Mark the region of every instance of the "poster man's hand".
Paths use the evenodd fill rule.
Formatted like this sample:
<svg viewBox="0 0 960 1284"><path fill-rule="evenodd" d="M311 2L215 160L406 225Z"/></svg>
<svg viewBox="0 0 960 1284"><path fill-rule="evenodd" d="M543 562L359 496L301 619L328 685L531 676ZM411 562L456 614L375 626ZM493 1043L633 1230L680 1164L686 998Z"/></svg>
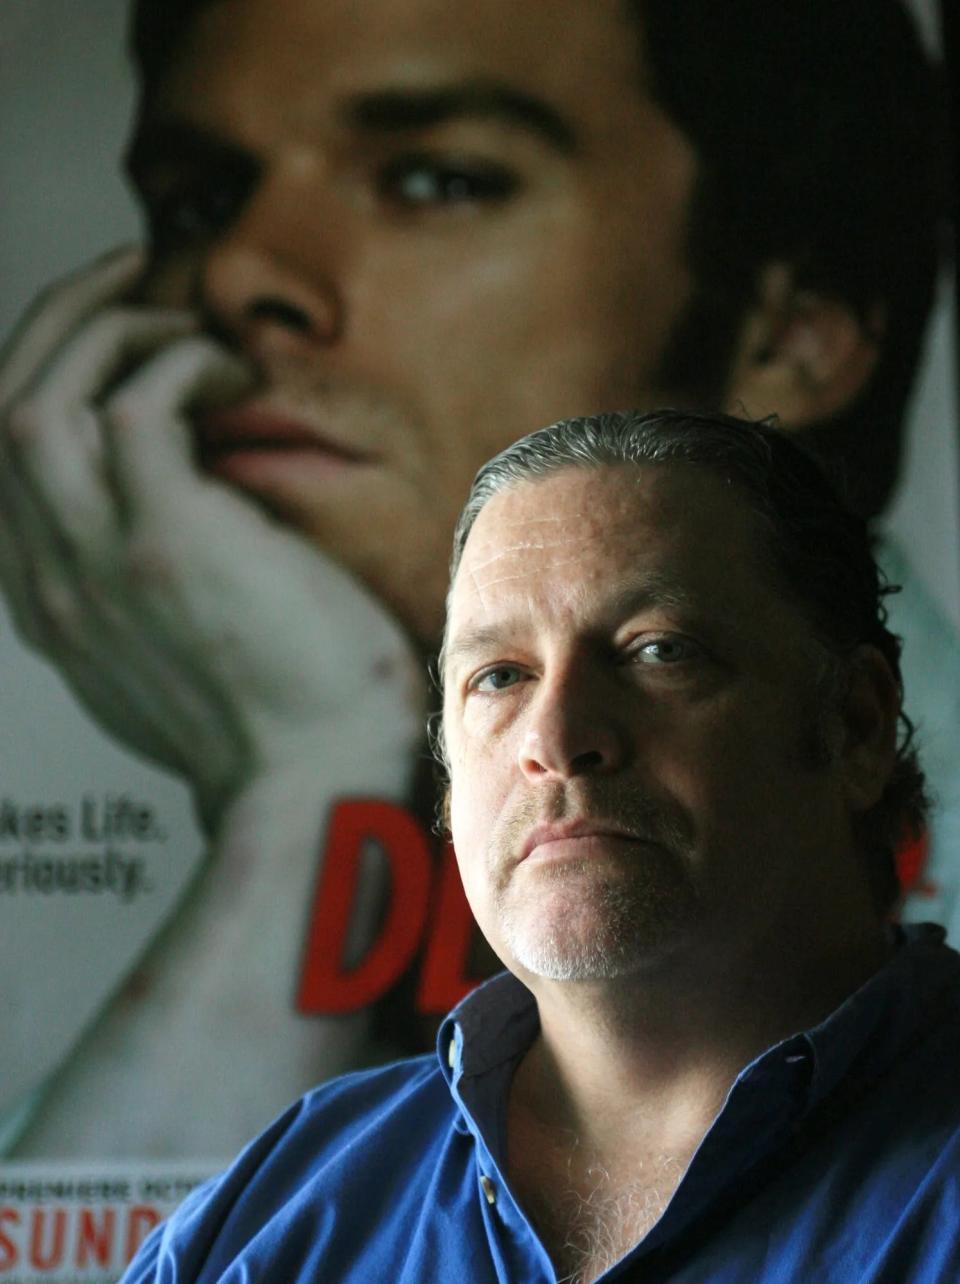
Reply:
<svg viewBox="0 0 960 1284"><path fill-rule="evenodd" d="M421 686L415 661L400 630L347 574L232 489L203 475L195 466L188 415L196 407L235 399L253 384L253 374L242 361L200 331L192 314L130 306L122 301L142 268L139 254L128 252L112 256L45 295L13 339L0 365L0 576L21 634L51 659L84 702L112 734L190 780L205 824L215 833L225 810L251 780L296 764L301 771L318 749L329 757L340 723L360 720L366 730L356 743L375 744L378 734L414 746L420 723Z"/></svg>

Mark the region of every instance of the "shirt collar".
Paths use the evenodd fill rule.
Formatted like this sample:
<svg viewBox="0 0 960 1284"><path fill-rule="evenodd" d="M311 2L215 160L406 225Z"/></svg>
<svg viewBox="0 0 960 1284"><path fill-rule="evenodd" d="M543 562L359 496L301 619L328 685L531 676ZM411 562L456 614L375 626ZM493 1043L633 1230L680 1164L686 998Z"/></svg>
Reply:
<svg viewBox="0 0 960 1284"><path fill-rule="evenodd" d="M953 1002L960 968L960 955L945 946L945 930L938 925L927 923L895 928L897 948L885 965L820 1024L805 1032L804 1038L812 1053L813 1069L809 1103L811 1107L832 1091L845 1075L855 1074L865 1084L879 1077L909 1044L922 1038L945 1002Z"/></svg>
<svg viewBox="0 0 960 1284"><path fill-rule="evenodd" d="M506 1062L518 1059L531 1044L539 1028L539 1019L535 1001L530 991L511 973L503 972L480 985L454 1008L440 1026L437 1042L437 1055L448 1084L452 1085L464 1076L478 1076Z"/></svg>
<svg viewBox="0 0 960 1284"><path fill-rule="evenodd" d="M921 1037L931 1017L960 974L960 955L944 946L945 931L935 924L919 924L896 928L897 949L885 965L821 1023L768 1049L742 1070L736 1083L758 1077L773 1062L810 1062L806 1107L811 1108L853 1069L868 1080L878 1076L910 1040ZM461 1111L465 1108L458 1088L463 1078L478 1078L491 1071L519 1061L540 1028L536 1003L530 991L512 974L504 971L478 987L450 1012L438 1031L437 1053L440 1066Z"/></svg>

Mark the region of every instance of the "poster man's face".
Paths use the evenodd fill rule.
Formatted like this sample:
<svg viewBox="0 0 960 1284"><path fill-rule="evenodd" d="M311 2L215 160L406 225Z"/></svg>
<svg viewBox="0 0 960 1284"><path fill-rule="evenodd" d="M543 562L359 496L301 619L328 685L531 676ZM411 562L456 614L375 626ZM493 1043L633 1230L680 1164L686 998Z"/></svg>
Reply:
<svg viewBox="0 0 960 1284"><path fill-rule="evenodd" d="M211 325L250 358L261 377L251 400L198 426L207 466L261 501L351 568L422 638L439 635L450 533L474 472L485 459L532 427L565 415L672 400L656 376L666 343L692 292L686 257L686 220L696 169L693 151L644 91L639 32L616 0L472 0L322 0L220 0L201 8L161 86L133 149L131 167L152 223L155 254L144 292L151 301L203 308Z"/></svg>

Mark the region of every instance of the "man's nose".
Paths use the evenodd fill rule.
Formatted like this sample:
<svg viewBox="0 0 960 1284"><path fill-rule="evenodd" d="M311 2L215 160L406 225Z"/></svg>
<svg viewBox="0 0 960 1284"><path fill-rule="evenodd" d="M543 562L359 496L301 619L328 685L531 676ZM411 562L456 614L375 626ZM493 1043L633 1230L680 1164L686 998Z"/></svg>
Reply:
<svg viewBox="0 0 960 1284"><path fill-rule="evenodd" d="M608 683L588 677L580 670L549 682L542 680L528 710L519 748L519 765L524 774L533 779L547 776L566 779L585 774L614 772L626 765L630 752L630 737L623 715L622 702Z"/></svg>
<svg viewBox="0 0 960 1284"><path fill-rule="evenodd" d="M253 360L268 365L272 359L294 357L337 342L344 327L343 298L337 282L337 254L332 231L315 199L307 201L296 185L279 175L264 179L236 218L208 245L199 267L198 302L216 329L223 331Z"/></svg>

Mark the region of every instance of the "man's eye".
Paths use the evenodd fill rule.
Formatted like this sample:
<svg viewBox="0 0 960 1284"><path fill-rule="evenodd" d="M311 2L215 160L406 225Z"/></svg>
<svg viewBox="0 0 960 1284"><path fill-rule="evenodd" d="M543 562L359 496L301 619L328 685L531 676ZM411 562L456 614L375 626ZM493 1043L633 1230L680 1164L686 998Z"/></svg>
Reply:
<svg viewBox="0 0 960 1284"><path fill-rule="evenodd" d="M516 666L503 664L491 667L477 674L470 682L470 690L487 693L500 691L515 685L522 680L523 675L522 670Z"/></svg>
<svg viewBox="0 0 960 1284"><path fill-rule="evenodd" d="M380 175L379 184L382 195L395 203L412 208L432 206L505 201L516 191L519 185L516 176L504 167L487 162L445 162L422 156L408 157L391 162Z"/></svg>
<svg viewBox="0 0 960 1284"><path fill-rule="evenodd" d="M151 243L156 248L166 249L207 239L219 234L237 217L250 192L252 184L251 175L245 174L209 176L201 181L173 185L164 190L143 193L141 198L145 211Z"/></svg>
<svg viewBox="0 0 960 1284"><path fill-rule="evenodd" d="M665 636L642 641L631 650L630 657L638 663L650 665L668 665L692 659L700 654L700 647L688 638L673 636Z"/></svg>
<svg viewBox="0 0 960 1284"><path fill-rule="evenodd" d="M146 208L146 213L151 242L156 246L166 247L199 239L209 232L209 223L204 213L197 204L187 199L166 196L163 200L152 201Z"/></svg>

